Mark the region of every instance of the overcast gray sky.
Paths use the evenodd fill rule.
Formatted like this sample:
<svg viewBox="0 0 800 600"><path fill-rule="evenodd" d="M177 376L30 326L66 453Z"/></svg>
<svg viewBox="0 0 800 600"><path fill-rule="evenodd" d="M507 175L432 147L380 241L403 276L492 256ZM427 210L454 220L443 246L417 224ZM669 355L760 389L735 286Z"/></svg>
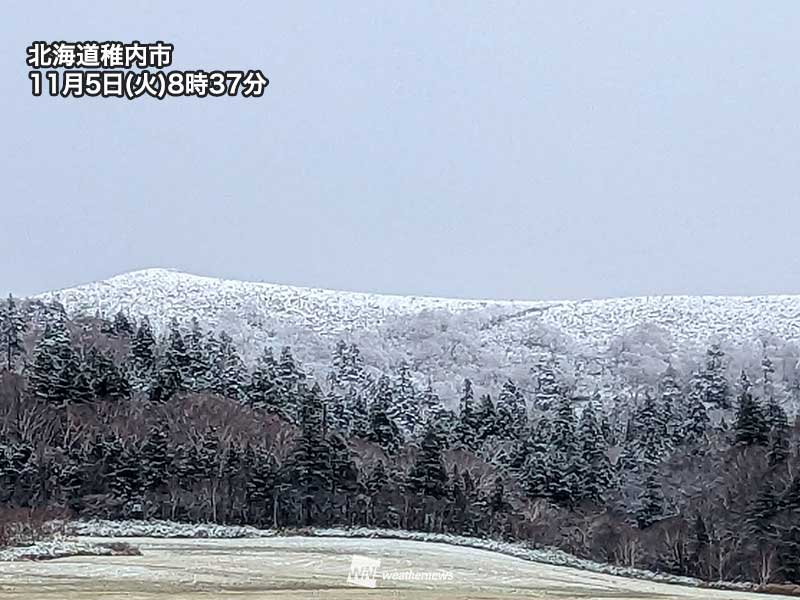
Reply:
<svg viewBox="0 0 800 600"><path fill-rule="evenodd" d="M800 2L716 2L194 2L7 2L0 25L1 198L0 202L0 288L22 294L67 286L141 268L163 266L207 275L365 291L486 298L570 298L660 294L741 294L800 292L797 243L800 184ZM176 69L262 69L272 82L263 98L137 100L32 98L24 50L32 40L164 40L175 44Z"/></svg>

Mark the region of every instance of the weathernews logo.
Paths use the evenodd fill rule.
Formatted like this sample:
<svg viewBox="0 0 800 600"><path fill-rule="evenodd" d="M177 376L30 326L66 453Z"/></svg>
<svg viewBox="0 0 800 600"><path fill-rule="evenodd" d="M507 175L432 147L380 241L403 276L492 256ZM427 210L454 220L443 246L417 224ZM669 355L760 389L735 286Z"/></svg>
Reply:
<svg viewBox="0 0 800 600"><path fill-rule="evenodd" d="M400 581L421 581L430 582L453 581L453 573L449 571L420 571L412 569L404 570L392 570L380 572L381 560L353 554L347 581L350 585L369 588L376 588L378 579Z"/></svg>
<svg viewBox="0 0 800 600"><path fill-rule="evenodd" d="M353 555L347 580L352 585L362 587L373 588L377 587L377 575L381 563L380 559L373 559L365 556Z"/></svg>

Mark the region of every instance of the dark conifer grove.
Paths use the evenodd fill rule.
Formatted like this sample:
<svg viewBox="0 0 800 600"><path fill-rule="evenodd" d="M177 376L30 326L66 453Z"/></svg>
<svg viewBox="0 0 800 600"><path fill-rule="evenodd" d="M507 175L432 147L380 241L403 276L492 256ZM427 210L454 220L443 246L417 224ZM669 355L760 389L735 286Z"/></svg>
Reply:
<svg viewBox="0 0 800 600"><path fill-rule="evenodd" d="M0 309L0 508L56 510L73 518L151 519L252 525L271 528L357 526L454 533L557 547L585 558L711 580L800 583L800 467L798 426L769 391L773 368L766 355L760 372L729 379L724 368L726 356L717 344L708 349L704 369L685 380L670 366L657 387L613 404L594 398L577 398L553 361L531 366L537 373L537 389L523 390L511 379L499 378L495 390L477 390L470 379L451 383L457 394L446 399L403 360L387 373L366 368L356 344L336 342L330 368L325 377L313 377L286 347L264 348L250 365L227 333L206 331L199 323L173 323L158 333L147 319L136 321L121 313L111 318L68 318L61 307L6 299Z"/></svg>

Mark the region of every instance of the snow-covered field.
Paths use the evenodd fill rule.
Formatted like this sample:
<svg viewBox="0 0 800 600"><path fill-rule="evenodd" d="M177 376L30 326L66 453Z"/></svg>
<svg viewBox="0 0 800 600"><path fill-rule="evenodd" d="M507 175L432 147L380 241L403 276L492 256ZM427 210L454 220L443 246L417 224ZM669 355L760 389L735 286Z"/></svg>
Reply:
<svg viewBox="0 0 800 600"><path fill-rule="evenodd" d="M339 538L375 538L445 544L482 550L486 550L529 561L558 566L566 566L588 571L661 582L697 586L702 582L696 579L590 561L553 548L531 548L519 543L441 533L369 528L308 528L295 532L208 523L183 523L154 520L139 520L117 521L93 519L74 521L64 524L58 523L57 527L62 528L71 535L87 538L97 537L104 538L215 538L260 538L299 534L312 537ZM751 589L745 584L736 584L726 583L726 589Z"/></svg>
<svg viewBox="0 0 800 600"><path fill-rule="evenodd" d="M526 561L489 551L434 543L399 540L337 538L273 537L267 538L209 539L124 538L142 551L142 556L110 557L77 557L41 562L14 562L0 565L0 598L27 600L76 600L102 597L107 600L169 598L178 600L197 597L250 599L367 598L451 599L556 598L563 600L602 598L633 599L764 599L764 595L693 588L643 581ZM347 580L353 555L381 560L374 589L353 586ZM385 578L380 575L433 572L447 574L434 581ZM97 540L80 538L90 543Z"/></svg>

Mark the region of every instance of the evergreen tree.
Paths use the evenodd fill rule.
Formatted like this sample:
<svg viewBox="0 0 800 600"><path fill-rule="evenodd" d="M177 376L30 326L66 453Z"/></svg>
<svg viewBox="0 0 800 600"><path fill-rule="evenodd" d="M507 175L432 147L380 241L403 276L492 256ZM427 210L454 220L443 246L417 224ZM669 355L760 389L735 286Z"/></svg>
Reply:
<svg viewBox="0 0 800 600"><path fill-rule="evenodd" d="M166 356L173 361L180 370L182 379L187 379L188 373L189 357L183 332L176 318L173 318L170 323L167 341Z"/></svg>
<svg viewBox="0 0 800 600"><path fill-rule="evenodd" d="M351 343L349 347L347 367L344 379L351 385L360 386L364 386L368 379L363 363L360 350L356 344Z"/></svg>
<svg viewBox="0 0 800 600"><path fill-rule="evenodd" d="M452 411L445 408L440 404L434 417L428 423L436 423L441 431L443 443L446 449L457 447L462 445L459 430L461 422L458 416Z"/></svg>
<svg viewBox="0 0 800 600"><path fill-rule="evenodd" d="M133 326L125 313L121 310L116 313L111 330L112 334L118 337L129 337L134 335L135 331Z"/></svg>
<svg viewBox="0 0 800 600"><path fill-rule="evenodd" d="M298 414L300 399L299 389L305 378L305 376L298 367L292 354L290 347L287 346L282 349L278 362L276 370L276 379L279 402L279 406L283 407L284 414L289 420L294 421L298 418Z"/></svg>
<svg viewBox="0 0 800 600"><path fill-rule="evenodd" d="M659 410L651 394L646 393L643 403L636 412L634 427L636 433L635 442L637 460L651 468L659 463L668 450L667 426L663 419L663 412Z"/></svg>
<svg viewBox="0 0 800 600"><path fill-rule="evenodd" d="M664 426L666 436L664 446L669 449L676 447L683 441L683 433L681 425L684 421L687 409L683 400L683 395L677 377L677 372L670 363L660 381L661 404L660 409L660 421Z"/></svg>
<svg viewBox="0 0 800 600"><path fill-rule="evenodd" d="M0 314L0 349L5 360L5 368L10 371L13 370L16 360L20 357L24 356L25 351L23 341L23 334L25 330L25 324L18 310L13 296L9 294L2 311Z"/></svg>
<svg viewBox="0 0 800 600"><path fill-rule="evenodd" d="M328 442L330 450L330 470L331 492L334 497L340 492L346 494L355 493L358 488L358 472L352 454L345 438L337 433L332 433L328 438Z"/></svg>
<svg viewBox="0 0 800 600"><path fill-rule="evenodd" d="M283 408L280 403L281 397L279 392L275 362L272 349L267 347L258 358L247 388L246 394L249 404L276 414L280 414Z"/></svg>
<svg viewBox="0 0 800 600"><path fill-rule="evenodd" d="M769 440L769 427L766 416L758 400L753 397L750 391L750 383L743 370L741 380L741 392L739 399L734 428L736 443L746 446L751 446L755 445L766 446Z"/></svg>
<svg viewBox="0 0 800 600"><path fill-rule="evenodd" d="M782 532L777 558L778 562L781 566L781 572L785 580L795 582L800 581L800 525L796 524L792 524Z"/></svg>
<svg viewBox="0 0 800 600"><path fill-rule="evenodd" d="M339 340L334 348L331 367L328 377L330 388L327 398L331 426L341 433L358 437L367 437L369 430L369 420L366 397L368 392L367 377L362 365L359 348L352 343L349 347L343 340ZM375 390L369 390L370 394Z"/></svg>
<svg viewBox="0 0 800 600"><path fill-rule="evenodd" d="M776 532L775 525L773 521L779 510L779 503L778 496L774 488L774 484L769 479L765 479L762 484L754 501L749 508L746 518L746 523L749 535L757 542L761 543L775 536Z"/></svg>
<svg viewBox="0 0 800 600"><path fill-rule="evenodd" d="M25 479L35 467L30 462L33 452L33 447L25 441L14 442L10 441L3 443L0 437L0 502L7 503L12 503L16 500L15 496Z"/></svg>
<svg viewBox="0 0 800 600"><path fill-rule="evenodd" d="M478 416L474 402L474 394L471 380L467 378L463 383L462 394L459 402L460 410L460 421L458 431L459 441L463 447L472 451L476 450L479 444L479 437L480 424L478 421Z"/></svg>
<svg viewBox="0 0 800 600"><path fill-rule="evenodd" d="M212 389L215 382L212 380L215 374L220 374L212 368L209 349L214 346L206 333L201 327L197 318L193 317L191 321L190 330L185 340L187 358L186 375L186 388L196 392Z"/></svg>
<svg viewBox="0 0 800 600"><path fill-rule="evenodd" d="M71 343L65 322L59 320L47 331L42 341L43 351L51 353L51 358L44 362L51 365L52 370L49 375L41 377L38 373L33 378L46 380L49 389L47 399L53 404L64 407L72 403L81 404L91 401L94 395L92 390L86 365L81 360ZM34 367L38 367L35 360Z"/></svg>
<svg viewBox="0 0 800 600"><path fill-rule="evenodd" d="M496 409L497 415L497 435L503 439L512 440L520 439L527 425L527 412L524 399L521 392L512 380L508 379L504 384L499 395Z"/></svg>
<svg viewBox="0 0 800 600"><path fill-rule="evenodd" d="M636 471L639 467L639 445L637 437L637 433L636 416L633 410L624 421L625 427L621 442L622 450L617 465L619 470L624 471Z"/></svg>
<svg viewBox="0 0 800 600"><path fill-rule="evenodd" d="M422 394L421 405L421 422L425 424L429 423L432 419L436 418L437 414L443 409L441 400L435 391L430 377L428 377L426 387Z"/></svg>
<svg viewBox="0 0 800 600"><path fill-rule="evenodd" d="M706 523L701 514L698 513L695 518L692 533L692 538L690 561L695 568L693 575L701 577L705 575L702 569L702 564L707 561L707 556L711 540Z"/></svg>
<svg viewBox="0 0 800 600"><path fill-rule="evenodd" d="M141 485L141 474L142 466L140 456L134 444L123 445L122 441L113 436L109 439L107 461L109 470L108 479L109 490L114 498L123 503L131 502L138 496Z"/></svg>
<svg viewBox="0 0 800 600"><path fill-rule="evenodd" d="M605 501L605 495L612 485L613 477L613 469L608 456L608 447L601 428L593 402L590 402L584 409L581 415L579 423L579 438L581 463L584 467L579 488L581 497L593 503L600 504Z"/></svg>
<svg viewBox="0 0 800 600"><path fill-rule="evenodd" d="M349 436L352 429L352 415L346 397L339 392L337 387L332 386L325 396L325 404L327 408L328 419L332 430L336 431L345 436Z"/></svg>
<svg viewBox="0 0 800 600"><path fill-rule="evenodd" d="M74 377L70 374L72 381L72 389L67 401L79 404L85 404L95 400L95 394L90 379L87 367L85 363L78 363L76 359L75 366Z"/></svg>
<svg viewBox="0 0 800 600"><path fill-rule="evenodd" d="M796 473L792 478L788 486L781 495L778 507L782 510L787 511L794 515L800 514L800 474Z"/></svg>
<svg viewBox="0 0 800 600"><path fill-rule="evenodd" d="M769 429L769 447L768 454L770 465L773 466L782 463L789 455L789 427L787 414L774 397L770 396L768 401L766 415L767 425Z"/></svg>
<svg viewBox="0 0 800 600"><path fill-rule="evenodd" d="M351 420L351 427L350 431L352 436L362 438L368 438L372 427L370 416L364 395L356 392L352 387L348 392L348 396L344 403L348 406Z"/></svg>
<svg viewBox="0 0 800 600"><path fill-rule="evenodd" d="M501 477L496 477L493 484L488 505L489 509L493 514L504 513L508 512L511 508L511 507L507 500L507 496L505 486Z"/></svg>
<svg viewBox="0 0 800 600"><path fill-rule="evenodd" d="M243 399L245 390L247 386L246 377L246 369L231 337L224 330L219 336L218 342L214 346L214 352L210 358L211 366L211 376L210 389L214 392L225 397L237 400Z"/></svg>
<svg viewBox="0 0 800 600"><path fill-rule="evenodd" d="M385 374L380 376L373 387L370 406L380 406L390 416L395 419L394 407L395 403L394 398L394 394L389 377Z"/></svg>
<svg viewBox="0 0 800 600"><path fill-rule="evenodd" d="M370 426L369 439L379 445L390 455L396 454L402 446L403 442L402 434L394 421L388 416L386 412L378 407L372 407L370 411Z"/></svg>
<svg viewBox="0 0 800 600"><path fill-rule="evenodd" d="M392 392L387 376L382 376L379 380L376 390L376 394L369 408L369 416L370 424L369 439L379 445L390 455L396 454L404 442L402 433L391 415Z"/></svg>
<svg viewBox="0 0 800 600"><path fill-rule="evenodd" d="M382 492L386 487L389 481L384 462L382 460L378 460L375 466L370 473L365 484L365 489L370 496L375 496Z"/></svg>
<svg viewBox="0 0 800 600"><path fill-rule="evenodd" d="M367 501L366 520L368 525L376 525L376 508L383 508L383 504L382 499L385 497L387 489L390 483L385 464L382 460L378 460L368 475L364 483L364 491L367 497Z"/></svg>
<svg viewBox="0 0 800 600"><path fill-rule="evenodd" d="M331 386L340 388L344 391L353 388L359 391L363 391L367 385L369 378L364 368L359 347L354 344L347 345L344 340L339 339L335 345L332 357L332 366L329 376L329 381Z"/></svg>
<svg viewBox="0 0 800 600"><path fill-rule="evenodd" d="M261 506L260 517L256 517L256 522L263 525L268 522L265 517L267 513L267 504L274 496L278 484L277 469L274 456L259 446L246 448L244 461L247 466L248 476L245 482L245 490L248 503ZM274 504L269 510L272 516L273 526L275 526L275 508Z"/></svg>
<svg viewBox="0 0 800 600"><path fill-rule="evenodd" d="M707 431L709 424L709 418L704 404L705 392L703 385L703 380L700 374L696 373L692 380L688 400L687 413L682 427L683 441L690 445L695 445L705 440Z"/></svg>
<svg viewBox="0 0 800 600"><path fill-rule="evenodd" d="M443 443L440 430L434 425L430 425L427 430L421 443L421 447L408 478L410 490L417 494L439 498L444 497L448 476L442 460Z"/></svg>
<svg viewBox="0 0 800 600"><path fill-rule="evenodd" d="M556 405L563 394L560 381L560 373L556 362L554 358L550 358L546 363L543 363L539 366L536 392L534 397L536 406L542 410L549 410Z"/></svg>
<svg viewBox="0 0 800 600"><path fill-rule="evenodd" d="M346 380L346 375L349 351L346 343L340 339L335 345L332 356L331 367L327 377L329 388L325 401L328 411L331 428L348 436L352 426L351 417L345 398L350 387Z"/></svg>
<svg viewBox="0 0 800 600"><path fill-rule="evenodd" d="M497 435L498 431L496 408L489 394L482 395L475 414L475 418L477 429L477 445L479 446L486 442L488 439Z"/></svg>
<svg viewBox="0 0 800 600"><path fill-rule="evenodd" d="M72 347L66 323L63 318L58 318L53 321L47 323L43 334L36 346L34 354L34 359L29 379L34 397L58 405L62 405L70 399L78 369L77 357Z"/></svg>
<svg viewBox="0 0 800 600"><path fill-rule="evenodd" d="M150 389L149 400L155 403L164 403L170 400L183 390L183 383L180 373L180 369L170 361L165 364L156 375L155 381Z"/></svg>
<svg viewBox="0 0 800 600"><path fill-rule="evenodd" d="M345 355L346 361L341 377L341 384L358 395L364 395L372 384L371 378L364 367L364 362L361 356L361 350L354 344L350 344Z"/></svg>
<svg viewBox="0 0 800 600"><path fill-rule="evenodd" d="M336 343L332 354L331 369L328 378L329 382L332 387L346 387L347 383L347 375L349 364L349 352L347 344L344 340L340 339Z"/></svg>
<svg viewBox="0 0 800 600"><path fill-rule="evenodd" d="M73 447L64 452L60 463L56 472L56 477L57 487L59 491L58 495L60 502L67 506L72 510L81 510L81 499L83 495L86 482L86 476L87 466L85 457L79 448Z"/></svg>
<svg viewBox="0 0 800 600"><path fill-rule="evenodd" d="M576 503L580 494L581 475L582 467L578 451L576 435L576 420L571 400L565 395L561 395L558 399L555 415L551 427L550 450L546 460L549 478L548 485L548 496L556 503L570 507Z"/></svg>
<svg viewBox="0 0 800 600"><path fill-rule="evenodd" d="M151 391L151 401L165 402L178 393L187 390L188 370L189 360L184 338L180 330L177 320L172 319L168 336L167 345L161 365L156 376L156 381Z"/></svg>
<svg viewBox="0 0 800 600"><path fill-rule="evenodd" d="M323 394L319 384L315 383L310 389L304 389L301 396L300 411L299 415L300 419L299 425L306 431L314 432L321 436L325 436L327 432L327 418L325 406L322 396Z"/></svg>
<svg viewBox="0 0 800 600"><path fill-rule="evenodd" d="M730 408L730 394L726 374L725 355L718 343L711 345L706 354L706 367L703 374L705 394L705 401L719 408L725 409Z"/></svg>
<svg viewBox="0 0 800 600"><path fill-rule="evenodd" d="M121 401L131 397L131 389L126 374L119 369L111 356L94 348L88 352L86 370L92 389L92 395L96 398L102 400Z"/></svg>
<svg viewBox="0 0 800 600"><path fill-rule="evenodd" d="M761 365L761 385L763 397L769 399L773 397L775 392L773 383L774 367L772 361L766 353L763 354Z"/></svg>
<svg viewBox="0 0 800 600"><path fill-rule="evenodd" d="M149 430L140 454L141 460L141 481L144 489L152 492L161 490L167 483L171 461L170 456L167 431L162 423L155 423Z"/></svg>
<svg viewBox="0 0 800 600"><path fill-rule="evenodd" d="M413 381L408 363L403 359L398 366L397 378L393 391L393 409L391 415L400 428L405 438L411 438L421 423L420 402Z"/></svg>
<svg viewBox="0 0 800 600"><path fill-rule="evenodd" d="M143 390L152 383L155 367L155 351L156 343L154 334L148 317L144 316L141 321L131 342L130 365L131 380L137 390Z"/></svg>
<svg viewBox="0 0 800 600"><path fill-rule="evenodd" d="M638 505L635 516L639 528L643 530L662 518L664 513L664 500L662 490L654 472L649 472L645 479L643 488L639 496Z"/></svg>
<svg viewBox="0 0 800 600"><path fill-rule="evenodd" d="M54 380L58 369L57 362L57 357L52 338L53 334L50 325L48 324L41 339L37 343L35 349L29 377L29 387L34 397L42 401L49 402L53 401Z"/></svg>
<svg viewBox="0 0 800 600"><path fill-rule="evenodd" d="M296 444L290 460L289 481L291 488L298 498L299 506L304 525L313 525L316 521L316 514L325 510L330 498L329 494L332 486L330 466L331 458L330 446L320 432L304 429Z"/></svg>
<svg viewBox="0 0 800 600"><path fill-rule="evenodd" d="M557 464L563 457L563 453L557 456L552 450L551 442L552 436L552 425L546 417L542 417L532 427L528 439L519 443L511 459L511 470L519 472L522 486L527 496L531 498L541 498L552 499L556 490L563 491L563 487L557 485L564 479L559 470L569 468L567 463Z"/></svg>
<svg viewBox="0 0 800 600"><path fill-rule="evenodd" d="M69 354L61 357L61 364L52 383L51 394L51 401L55 404L64 406L76 400L76 391L79 384L81 385L84 391L89 387L85 377L81 377L82 371L78 358L74 351L70 348ZM79 400L85 400L84 396Z"/></svg>

